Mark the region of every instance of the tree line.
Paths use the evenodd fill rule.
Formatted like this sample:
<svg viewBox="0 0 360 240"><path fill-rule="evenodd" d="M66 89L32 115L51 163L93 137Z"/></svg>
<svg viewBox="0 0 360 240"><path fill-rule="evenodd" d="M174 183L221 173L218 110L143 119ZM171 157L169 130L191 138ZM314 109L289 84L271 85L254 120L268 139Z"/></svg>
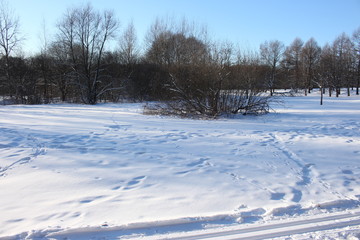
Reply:
<svg viewBox="0 0 360 240"><path fill-rule="evenodd" d="M56 35L51 42L46 42L38 54L28 57L14 54L14 49L21 45L22 40L18 20L4 4L0 8L0 95L5 103L37 104L57 102L69 102L91 104L102 102L133 101L159 101L159 104L148 107L148 111L184 115L193 114L197 115L214 116L225 113L260 113L268 111L270 98L277 93L275 89L287 89L292 93L302 93L306 95L314 88L320 88L322 93L339 96L341 89L345 88L350 96L350 89L355 88L359 96L360 70L360 27L350 37L344 33L338 36L333 42L320 47L314 38L304 41L297 37L288 47L278 40L266 41L261 44L258 51L244 50L240 49L230 42L220 42L212 40L208 37L207 30L185 20L175 23L158 17L149 28L143 49L138 43L135 27L131 22L122 32L118 20L113 11L98 11L89 4L69 9L63 15L56 26ZM114 50L108 50L115 44Z"/></svg>

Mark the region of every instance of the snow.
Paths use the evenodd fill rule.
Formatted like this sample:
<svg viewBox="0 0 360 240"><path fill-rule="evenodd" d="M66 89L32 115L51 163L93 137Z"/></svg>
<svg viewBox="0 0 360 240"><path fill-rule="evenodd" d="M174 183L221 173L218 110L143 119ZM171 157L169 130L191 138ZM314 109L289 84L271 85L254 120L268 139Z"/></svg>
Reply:
<svg viewBox="0 0 360 240"><path fill-rule="evenodd" d="M87 233L87 237L93 233L109 229L124 237L133 234L147 236L155 234L148 230L154 226L163 227L163 232L199 230L215 227L269 222L277 220L360 209L360 96L333 98L325 97L323 106L319 106L319 94L315 92L307 97L288 97L283 99L283 104L274 105L275 113L261 116L244 116L214 120L193 120L158 116L142 115L142 104L101 104L94 106L65 104L0 106L0 237L12 236L22 239L42 238L62 232ZM317 236L328 233L332 236L359 236L360 230L353 227L349 231L313 233ZM315 236L302 234L293 239L305 239Z"/></svg>

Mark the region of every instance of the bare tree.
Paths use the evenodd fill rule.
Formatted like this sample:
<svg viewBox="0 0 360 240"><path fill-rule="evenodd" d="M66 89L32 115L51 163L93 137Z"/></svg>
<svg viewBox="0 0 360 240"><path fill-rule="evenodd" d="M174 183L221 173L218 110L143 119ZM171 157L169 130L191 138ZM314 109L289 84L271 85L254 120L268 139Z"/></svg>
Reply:
<svg viewBox="0 0 360 240"><path fill-rule="evenodd" d="M171 110L175 110L175 113L187 116L216 117L221 115L236 114L260 114L269 112L270 96L262 96L261 89L257 84L261 77L261 72L260 62L256 55L250 56L244 56L234 63L235 58L234 49L232 43L227 43L214 44L210 47L207 61L197 65L181 65L180 74L172 76L171 90L176 94L170 102ZM185 73L184 69L188 70Z"/></svg>
<svg viewBox="0 0 360 240"><path fill-rule="evenodd" d="M90 4L85 6L68 10L58 25L58 41L62 42L69 49L69 53L71 57L71 66L76 76L75 81L79 88L81 94L82 102L90 104L96 104L99 97L111 88L111 84L102 84L104 79L110 77L105 75L104 76L102 61L106 44L115 37L115 34L118 28L118 22L115 18L114 13L110 11L105 11L102 13L95 11Z"/></svg>
<svg viewBox="0 0 360 240"><path fill-rule="evenodd" d="M74 71L72 67L72 60L70 56L69 48L62 42L57 41L52 43L49 48L48 54L53 60L52 78L54 79L54 83L56 86L58 93L59 91L60 100L64 102L66 101L70 91L71 83L72 76L74 75Z"/></svg>
<svg viewBox="0 0 360 240"><path fill-rule="evenodd" d="M336 78L335 67L335 55L332 47L328 44L326 44L322 49L320 57L320 68L319 75L321 84L322 82L323 92L325 91L325 87L329 87L328 88L329 97L331 97L334 86L335 78Z"/></svg>
<svg viewBox="0 0 360 240"><path fill-rule="evenodd" d="M314 38L310 38L305 44L303 48L302 49L301 55L304 74L305 75L304 82L304 88L305 96L306 94L311 92L314 81L316 81L317 76L316 71L318 67L320 59L321 49Z"/></svg>
<svg viewBox="0 0 360 240"><path fill-rule="evenodd" d="M204 43L194 36L185 33L179 32L172 32L168 31L159 35L156 40L152 44L151 48L146 52L146 57L149 62L161 65L165 65L169 67L173 65L184 64L196 64L200 62L205 60L206 55L207 51L207 47Z"/></svg>
<svg viewBox="0 0 360 240"><path fill-rule="evenodd" d="M272 96L274 92L274 90L276 83L276 78L278 67L281 61L282 56L284 51L284 45L280 41L276 40L268 42L269 41L267 41L260 45L260 53L264 63L270 67L270 74L268 78L268 86L270 90L270 95Z"/></svg>
<svg viewBox="0 0 360 240"><path fill-rule="evenodd" d="M137 44L137 38L135 28L133 22L130 22L128 26L120 37L118 55L119 53L119 59L121 64L129 65L133 65L137 63L139 59L140 52L139 48Z"/></svg>
<svg viewBox="0 0 360 240"><path fill-rule="evenodd" d="M301 54L302 48L304 44L302 40L300 38L296 38L291 44L291 45L287 47L284 53L284 57L283 64L285 68L289 73L289 75L290 87L296 90L301 87L300 84L302 78L301 61Z"/></svg>
<svg viewBox="0 0 360 240"><path fill-rule="evenodd" d="M9 8L8 4L4 1L0 1L0 52L1 56L5 59L5 80L3 84L2 83L3 87L8 89L8 94L12 95L13 94L18 95L17 92L18 88L14 82L12 82L9 69L10 61L10 57L15 48L19 46L20 42L24 39L20 36L19 25L19 19L15 15L13 10Z"/></svg>
<svg viewBox="0 0 360 240"><path fill-rule="evenodd" d="M19 20L14 14L13 10L11 10L5 1L1 1L0 4L0 40L1 54L6 57L4 58L9 58L9 57L12 52L19 44L22 40L22 37L20 36L19 27Z"/></svg>
<svg viewBox="0 0 360 240"><path fill-rule="evenodd" d="M45 103L49 103L52 97L52 85L53 81L52 77L53 77L52 71L54 70L52 57L49 54L49 37L46 25L46 21L43 18L41 33L40 32L39 37L41 44L40 49L40 53L33 58L33 65L40 74L39 78L41 86L42 86L43 98L43 102Z"/></svg>
<svg viewBox="0 0 360 240"><path fill-rule="evenodd" d="M347 35L343 33L334 40L333 45L333 49L335 56L335 81L336 95L338 98L342 86L347 86L347 94L350 95L350 88L351 70L353 63L354 58L353 57L353 47L352 43Z"/></svg>
<svg viewBox="0 0 360 240"><path fill-rule="evenodd" d="M359 95L360 81L360 27L356 30L355 30L352 36L352 41L353 41L356 61L355 65L356 79L356 95Z"/></svg>
<svg viewBox="0 0 360 240"><path fill-rule="evenodd" d="M211 43L204 41L185 31L173 32L168 30L157 35L156 41L152 43L152 47L147 51L147 59L151 62L162 66L169 73L169 79L166 85L170 98L165 101L163 105L156 105L155 109L149 108L153 112L161 112L161 113L195 117L209 117L213 118L223 114L231 114L264 113L269 110L268 98L260 95L255 83L258 79L251 71L257 71L256 60L249 61L247 66L243 68L232 66L234 65L235 55L233 44L229 42L215 43ZM250 69L248 73L244 78L246 69Z"/></svg>

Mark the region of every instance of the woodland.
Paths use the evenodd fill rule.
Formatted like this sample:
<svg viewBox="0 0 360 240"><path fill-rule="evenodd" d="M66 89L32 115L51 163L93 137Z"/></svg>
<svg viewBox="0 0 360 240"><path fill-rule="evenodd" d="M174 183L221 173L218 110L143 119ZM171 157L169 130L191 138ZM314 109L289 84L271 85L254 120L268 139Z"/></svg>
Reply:
<svg viewBox="0 0 360 240"><path fill-rule="evenodd" d="M281 94L300 94L307 95L314 88L320 88L321 96L320 105L324 94L337 97L344 88L349 96L353 88L359 96L360 70L360 27L350 36L342 32L333 42L320 46L313 37L305 41L296 37L291 44L286 46L279 40L264 41L257 50L242 49L232 42L215 40L210 38L205 27L200 27L186 20L174 21L158 18L150 25L143 45L139 44L134 23L122 28L113 11L99 11L87 4L74 8L69 8L59 19L56 29L56 36L50 41L45 41L39 52L30 57L15 53L24 41L19 26L19 19L4 6L0 10L0 99L2 104L44 104L61 102L91 104L103 102L157 102L147 106L147 112L168 114L217 117L222 114L230 114L265 113L269 111L269 104L274 95L279 95L279 89L285 89Z"/></svg>

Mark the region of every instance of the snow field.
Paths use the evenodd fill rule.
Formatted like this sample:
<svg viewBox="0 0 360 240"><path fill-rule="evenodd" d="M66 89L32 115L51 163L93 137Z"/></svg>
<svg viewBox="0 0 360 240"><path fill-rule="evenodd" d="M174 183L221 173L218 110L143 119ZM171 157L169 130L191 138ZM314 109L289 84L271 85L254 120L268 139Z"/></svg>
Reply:
<svg viewBox="0 0 360 240"><path fill-rule="evenodd" d="M142 115L140 104L102 104L94 106L60 104L32 106L0 106L0 237L11 236L43 236L60 230L99 227L131 226L131 224L165 222L189 223L185 229L200 229L210 225L262 222L285 218L289 216L308 215L360 208L360 100L359 96L334 98L326 98L323 106L318 105L318 96L314 94L307 97L284 98L284 105L274 106L276 113L256 117L252 116L214 120L194 120Z"/></svg>

